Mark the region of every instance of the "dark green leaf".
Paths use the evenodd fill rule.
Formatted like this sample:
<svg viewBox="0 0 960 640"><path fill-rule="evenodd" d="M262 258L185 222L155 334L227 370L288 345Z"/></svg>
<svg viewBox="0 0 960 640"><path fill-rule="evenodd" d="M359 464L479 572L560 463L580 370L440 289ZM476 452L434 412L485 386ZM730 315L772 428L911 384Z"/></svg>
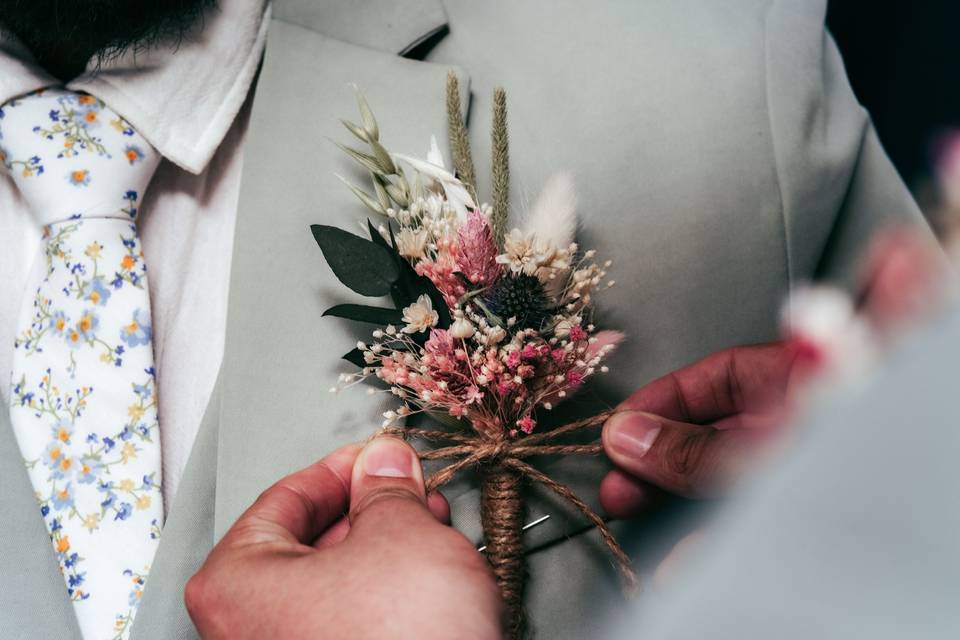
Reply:
<svg viewBox="0 0 960 640"><path fill-rule="evenodd" d="M403 261L400 268L400 276L391 288L391 295L398 308L402 308L416 302L420 295L426 294L431 300L433 307L438 313L438 328L445 329L449 327L451 323L450 312L442 295L433 283L428 277L419 275L408 262Z"/></svg>
<svg viewBox="0 0 960 640"><path fill-rule="evenodd" d="M312 232L328 264L338 279L352 290L364 296L377 297L391 293L392 286L400 276L400 270L396 260L389 250L376 243L332 226L322 225L311 225Z"/></svg>
<svg viewBox="0 0 960 640"><path fill-rule="evenodd" d="M332 316L384 326L390 324L400 324L402 321L402 312L395 309L374 307L370 306L354 304L341 304L330 308L323 313L323 316Z"/></svg>
<svg viewBox="0 0 960 640"><path fill-rule="evenodd" d="M401 310L417 301L420 295L425 294L429 296L433 305L439 316L438 327L444 329L449 327L452 321L449 311L442 295L430 279L417 273L407 260L403 259L396 251L396 242L392 228L390 228L390 244L377 230L368 218L368 228L374 242L386 248L396 260L399 274L391 289L390 294L397 308Z"/></svg>
<svg viewBox="0 0 960 640"><path fill-rule="evenodd" d="M368 217L368 228L370 235L372 241L388 250L394 258L399 266L402 259L394 248L395 244L388 243L381 233L377 229ZM393 236L393 232L391 228L390 231L391 239Z"/></svg>
<svg viewBox="0 0 960 640"><path fill-rule="evenodd" d="M354 348L349 352L343 355L341 358L361 368L365 367L366 363L364 359L363 353L360 349Z"/></svg>

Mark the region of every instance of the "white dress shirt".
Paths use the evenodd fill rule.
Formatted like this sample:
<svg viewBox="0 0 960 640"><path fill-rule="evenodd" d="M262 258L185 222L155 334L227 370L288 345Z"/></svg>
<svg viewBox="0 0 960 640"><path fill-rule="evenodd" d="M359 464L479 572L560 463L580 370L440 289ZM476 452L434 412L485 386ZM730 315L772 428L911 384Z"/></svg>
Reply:
<svg viewBox="0 0 960 640"><path fill-rule="evenodd" d="M248 109L244 109L263 51L269 17L268 0L225 0L206 15L200 28L185 37L177 48L167 47L107 61L94 73L92 62L87 72L67 85L69 89L93 94L131 123L165 158L146 192L140 219L140 232L150 279L162 451L164 504L169 510L214 385L223 354L229 275ZM0 172L0 377L0 394L6 407L19 308L30 272L41 251L41 232L9 176ZM61 84L39 67L24 46L8 36L0 36L0 104L31 91Z"/></svg>

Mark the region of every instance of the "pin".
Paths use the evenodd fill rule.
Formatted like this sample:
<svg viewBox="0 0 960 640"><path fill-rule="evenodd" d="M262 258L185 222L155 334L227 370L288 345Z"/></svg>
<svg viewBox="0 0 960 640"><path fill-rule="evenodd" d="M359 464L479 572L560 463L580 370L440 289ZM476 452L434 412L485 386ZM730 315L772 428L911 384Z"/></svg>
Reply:
<svg viewBox="0 0 960 640"><path fill-rule="evenodd" d="M541 517L527 524L522 527L521 531L525 531L544 522L551 517L549 514ZM483 545L477 549L478 552L482 552L486 550L487 546Z"/></svg>

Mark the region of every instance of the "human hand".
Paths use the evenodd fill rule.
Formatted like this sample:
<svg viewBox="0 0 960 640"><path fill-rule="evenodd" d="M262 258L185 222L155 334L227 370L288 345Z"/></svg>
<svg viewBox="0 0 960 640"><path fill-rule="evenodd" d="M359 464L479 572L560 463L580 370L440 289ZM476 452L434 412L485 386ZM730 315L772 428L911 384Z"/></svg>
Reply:
<svg viewBox="0 0 960 640"><path fill-rule="evenodd" d="M644 386L619 407L620 411L607 422L602 436L606 452L619 469L609 473L601 483L600 498L605 509L614 517L631 517L656 500L661 490L689 497L707 497L721 494L745 462L755 456L759 444L786 422L800 386L815 375L825 360L803 336L793 336L790 340L762 346L738 347L722 351ZM872 244L864 264L858 320L864 323L882 346L894 342L903 329L935 310L949 279L941 251L927 236L896 229L883 234Z"/></svg>
<svg viewBox="0 0 960 640"><path fill-rule="evenodd" d="M604 426L603 441L606 453L618 468L607 475L601 483L600 498L605 510L615 517L631 517L648 505L659 490L688 497L702 498L720 495L755 448L782 423L789 409L791 394L807 372L804 350L789 341L769 344L726 349L646 385L624 402Z"/></svg>
<svg viewBox="0 0 960 640"><path fill-rule="evenodd" d="M462 534L438 521L437 516L447 517L448 509L442 498L426 499L421 465L414 450L397 438L379 437L362 449L356 445L345 447L309 467L284 478L263 493L217 544L197 574L186 584L185 604L201 636L207 639L282 638L457 638L492 639L500 637L501 600L487 563Z"/></svg>

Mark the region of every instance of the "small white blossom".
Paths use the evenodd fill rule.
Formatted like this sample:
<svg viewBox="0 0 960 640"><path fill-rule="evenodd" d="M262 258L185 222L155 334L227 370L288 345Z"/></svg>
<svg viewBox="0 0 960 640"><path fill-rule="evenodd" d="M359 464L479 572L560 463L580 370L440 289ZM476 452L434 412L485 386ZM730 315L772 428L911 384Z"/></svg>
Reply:
<svg viewBox="0 0 960 640"><path fill-rule="evenodd" d="M470 321L464 318L459 318L453 322L450 328L450 333L454 338L461 339L467 339L473 336L476 331L476 329Z"/></svg>
<svg viewBox="0 0 960 640"><path fill-rule="evenodd" d="M419 259L424 257L429 237L428 231L421 229L415 231L409 228L403 228L395 236L398 252L404 257L414 259Z"/></svg>
<svg viewBox="0 0 960 640"><path fill-rule="evenodd" d="M439 315L433 308L431 299L425 294L419 296L418 301L403 309L403 319L405 325L402 331L405 333L411 334L425 331L436 325L439 320Z"/></svg>

